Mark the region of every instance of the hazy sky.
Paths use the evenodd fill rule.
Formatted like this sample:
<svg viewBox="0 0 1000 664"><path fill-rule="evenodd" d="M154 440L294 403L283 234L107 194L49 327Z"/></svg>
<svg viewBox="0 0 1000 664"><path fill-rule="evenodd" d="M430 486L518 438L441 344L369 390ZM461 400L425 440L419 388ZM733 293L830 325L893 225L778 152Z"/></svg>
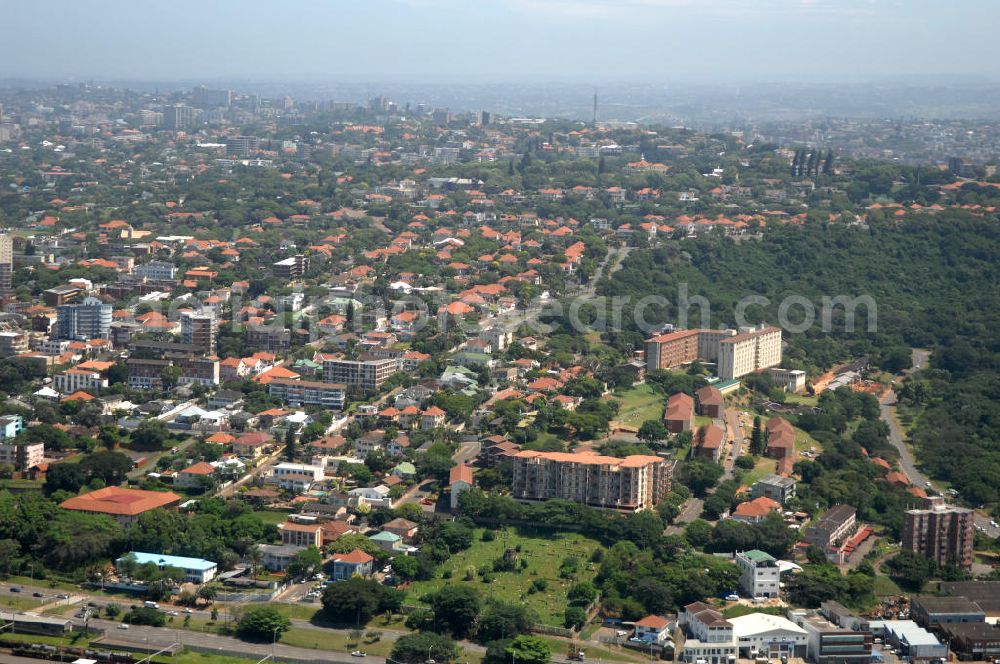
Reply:
<svg viewBox="0 0 1000 664"><path fill-rule="evenodd" d="M7 0L4 4L0 50L0 76L160 81L225 78L260 80L411 80L415 82L563 81L777 80L802 81L926 74L1000 75L1000 42L994 34L1000 23L1000 0L71 0Z"/></svg>

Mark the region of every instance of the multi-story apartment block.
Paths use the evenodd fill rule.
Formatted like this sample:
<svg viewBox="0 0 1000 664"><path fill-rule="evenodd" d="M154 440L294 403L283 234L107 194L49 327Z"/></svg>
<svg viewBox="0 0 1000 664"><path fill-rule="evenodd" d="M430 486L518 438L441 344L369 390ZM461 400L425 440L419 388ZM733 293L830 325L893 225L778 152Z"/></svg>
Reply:
<svg viewBox="0 0 1000 664"><path fill-rule="evenodd" d="M64 304L56 307L57 317L57 336L62 339L85 340L108 337L112 320L112 305L102 303L98 298L87 297L79 304Z"/></svg>
<svg viewBox="0 0 1000 664"><path fill-rule="evenodd" d="M13 244L12 237L7 234L0 234L0 295L10 292L12 288L13 266Z"/></svg>
<svg viewBox="0 0 1000 664"><path fill-rule="evenodd" d="M323 363L323 382L352 385L357 385L370 390L379 389L386 380L401 369L399 359L387 358L383 359L359 360L333 359L325 359Z"/></svg>
<svg viewBox="0 0 1000 664"><path fill-rule="evenodd" d="M77 391L97 392L108 387L108 379L103 377L100 372L79 368L72 368L57 374L53 378L54 388L64 394L71 394Z"/></svg>
<svg viewBox="0 0 1000 664"><path fill-rule="evenodd" d="M669 489L674 464L671 460L649 455L634 455L623 458L604 456L591 453L570 453L525 451L513 454L514 474L512 496L522 500L566 499L592 506L631 511L652 508Z"/></svg>
<svg viewBox="0 0 1000 664"><path fill-rule="evenodd" d="M210 310L199 313L185 312L181 315L181 343L193 345L203 354L210 355L215 353L218 331L218 320Z"/></svg>
<svg viewBox="0 0 1000 664"><path fill-rule="evenodd" d="M299 254L276 262L272 266L273 271L276 276L291 279L298 279L302 277L308 269L309 265L309 258L303 254Z"/></svg>
<svg viewBox="0 0 1000 664"><path fill-rule="evenodd" d="M0 464L11 464L16 471L23 471L32 468L44 462L44 443L36 443L14 444L0 443Z"/></svg>
<svg viewBox="0 0 1000 664"><path fill-rule="evenodd" d="M781 341L781 332L780 328L760 326L760 328L747 330L720 340L717 375L723 380L731 380L758 370L772 367L780 364L782 356Z"/></svg>
<svg viewBox="0 0 1000 664"><path fill-rule="evenodd" d="M132 275L154 281L167 281L175 279L177 275L177 269L174 264L163 261L152 261L137 266L132 269Z"/></svg>
<svg viewBox="0 0 1000 664"><path fill-rule="evenodd" d="M825 550L840 543L855 530L857 525L856 516L856 508L849 505L840 504L832 507L813 525L808 529L803 538L807 543L815 545Z"/></svg>
<svg viewBox="0 0 1000 664"><path fill-rule="evenodd" d="M323 547L323 541L322 526L317 523L308 524L304 523L286 522L278 525L278 529L282 539L282 544L305 548L311 546L319 548Z"/></svg>
<svg viewBox="0 0 1000 664"><path fill-rule="evenodd" d="M345 386L341 384L316 381L305 381L294 379L277 378L272 380L268 385L269 394L288 403L296 405L317 405L332 409L343 409L346 397L345 392Z"/></svg>
<svg viewBox="0 0 1000 664"><path fill-rule="evenodd" d="M147 340L134 340L129 344L130 356L128 360L128 383L130 387L145 389L158 388L164 386L165 370L169 367L176 367L180 369L179 384L198 383L208 385L218 385L220 380L219 360L212 357L205 357L198 347L191 344L176 343Z"/></svg>
<svg viewBox="0 0 1000 664"><path fill-rule="evenodd" d="M265 325L248 325L246 329L246 340L248 347L269 352L280 352L288 349L291 344L291 331L283 326L272 324Z"/></svg>
<svg viewBox="0 0 1000 664"><path fill-rule="evenodd" d="M29 346L28 335L19 331L5 331L0 333L0 358L8 357L29 351Z"/></svg>
<svg viewBox="0 0 1000 664"><path fill-rule="evenodd" d="M19 415L6 415L0 417L0 440L12 439L18 435L23 429L23 418Z"/></svg>
<svg viewBox="0 0 1000 664"><path fill-rule="evenodd" d="M736 553L735 561L740 572L739 584L742 590L751 597L778 597L779 591L780 572L775 558L760 550L751 550L751 551Z"/></svg>
<svg viewBox="0 0 1000 664"><path fill-rule="evenodd" d="M904 515L904 521L902 535L902 545L905 550L913 551L933 560L940 566L955 565L964 569L970 569L973 561L974 519L974 512L970 509L946 505L942 497L937 496L930 499L928 508L907 510Z"/></svg>
<svg viewBox="0 0 1000 664"><path fill-rule="evenodd" d="M738 330L715 330L703 329L679 330L652 337L646 341L646 354L647 370L672 368L698 360L718 363L717 375L724 380L731 380L755 371L775 366L781 363L781 329L773 327L760 326L756 328L742 328Z"/></svg>
<svg viewBox="0 0 1000 664"><path fill-rule="evenodd" d="M254 156L258 152L260 139L255 136L236 136L226 139L226 152L227 156L236 156L245 158Z"/></svg>
<svg viewBox="0 0 1000 664"><path fill-rule="evenodd" d="M174 130L181 130L189 128L194 122L195 114L195 109L181 104L165 107L163 111L163 124L164 128Z"/></svg>

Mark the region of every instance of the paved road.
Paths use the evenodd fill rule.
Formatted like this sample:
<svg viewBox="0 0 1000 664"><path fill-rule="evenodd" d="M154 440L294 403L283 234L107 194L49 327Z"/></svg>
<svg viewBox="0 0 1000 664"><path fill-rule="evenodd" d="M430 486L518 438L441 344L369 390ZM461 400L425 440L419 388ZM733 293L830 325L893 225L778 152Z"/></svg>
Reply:
<svg viewBox="0 0 1000 664"><path fill-rule="evenodd" d="M902 471L914 485L924 488L930 488L941 494L943 492L924 474L918 468L911 449L906 443L902 432L895 417L897 394L893 391L889 391L880 401L880 418L888 424L890 442L898 451L900 455L899 464ZM930 354L926 349L912 349L912 369L903 372L907 374L927 367ZM977 512L975 518L976 526L990 537L1000 537L1000 527L993 526L990 518Z"/></svg>
<svg viewBox="0 0 1000 664"><path fill-rule="evenodd" d="M725 411L725 418L728 429L728 435L730 451L723 460L723 463L725 472L723 478L730 479L733 477L733 471L736 458L740 456L744 437L744 431L740 419L740 411L736 408L727 408Z"/></svg>
<svg viewBox="0 0 1000 664"><path fill-rule="evenodd" d="M215 634L195 632L186 630L135 625L126 630L117 628L122 623L104 620L91 620L91 626L105 629L108 637L117 640L126 640L145 646L168 646L175 643L184 646L192 645L224 652L227 651L259 656L273 655L313 660L358 664L361 659L352 657L349 653L288 646L283 644L249 643L236 638ZM372 656L363 659L367 661L385 662L384 658Z"/></svg>

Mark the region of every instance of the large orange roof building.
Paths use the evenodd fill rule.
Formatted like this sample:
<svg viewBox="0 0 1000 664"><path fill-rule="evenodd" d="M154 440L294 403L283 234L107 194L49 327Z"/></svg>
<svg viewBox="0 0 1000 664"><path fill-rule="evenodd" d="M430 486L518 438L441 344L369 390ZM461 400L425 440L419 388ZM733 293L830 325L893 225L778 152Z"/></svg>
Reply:
<svg viewBox="0 0 1000 664"><path fill-rule="evenodd" d="M115 517L122 525L129 526L136 522L140 515L153 509L173 507L181 503L182 497L175 493L122 488L113 486L97 490L67 499L60 504L62 508L71 510L105 514Z"/></svg>

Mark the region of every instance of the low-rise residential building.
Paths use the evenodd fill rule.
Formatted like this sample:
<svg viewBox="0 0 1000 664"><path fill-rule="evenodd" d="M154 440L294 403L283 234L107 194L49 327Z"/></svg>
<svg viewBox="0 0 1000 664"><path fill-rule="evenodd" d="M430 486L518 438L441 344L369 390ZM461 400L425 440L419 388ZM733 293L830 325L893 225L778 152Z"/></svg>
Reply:
<svg viewBox="0 0 1000 664"><path fill-rule="evenodd" d="M358 548L348 553L336 554L332 560L332 567L331 580L336 581L346 580L356 576L366 577L370 576L373 570L374 557Z"/></svg>
<svg viewBox="0 0 1000 664"><path fill-rule="evenodd" d="M133 525L143 513L156 509L174 507L180 504L182 497L176 493L130 489L114 486L103 488L70 498L59 504L64 509L104 514L114 517L123 525L127 527Z"/></svg>
<svg viewBox="0 0 1000 664"><path fill-rule="evenodd" d="M694 426L694 401L691 396L684 393L678 393L671 395L668 399L664 417L664 423L669 432L676 434L685 431L691 431Z"/></svg>
<svg viewBox="0 0 1000 664"><path fill-rule="evenodd" d="M803 538L807 543L815 545L826 551L832 547L836 546L855 530L857 525L856 516L856 508L849 505L834 505L823 516L806 531Z"/></svg>
<svg viewBox="0 0 1000 664"><path fill-rule="evenodd" d="M720 419L724 416L725 404L722 392L717 388L710 385L707 385L697 390L695 395L697 399L698 411L702 416L710 417L714 419Z"/></svg>
<svg viewBox="0 0 1000 664"><path fill-rule="evenodd" d="M160 569L169 568L177 568L184 571L184 581L201 584L206 583L214 578L219 570L216 562L198 558L141 552L131 552L115 561L120 565L127 559L140 566L152 563Z"/></svg>
<svg viewBox="0 0 1000 664"><path fill-rule="evenodd" d="M778 597L780 590L780 571L776 559L763 551L757 550L736 553L735 562L740 572L739 585L744 592L751 597Z"/></svg>
<svg viewBox="0 0 1000 664"><path fill-rule="evenodd" d="M303 550L302 548L297 546L284 544L279 545L265 544L260 544L258 547L262 554L262 564L267 571L280 572L285 570L297 554Z"/></svg>
<svg viewBox="0 0 1000 664"><path fill-rule="evenodd" d="M787 503L789 499L795 497L796 481L794 478L775 475L770 475L759 480L750 487L751 497L756 498L763 496L771 499L783 504Z"/></svg>
<svg viewBox="0 0 1000 664"><path fill-rule="evenodd" d="M453 511L457 509L460 496L462 492L467 491L473 487L473 469L469 466L465 464L460 464L453 467L450 471L449 477L450 497L450 506Z"/></svg>
<svg viewBox="0 0 1000 664"><path fill-rule="evenodd" d="M209 463L205 462L198 462L178 472L174 480L174 485L179 488L189 489L192 488L203 488L209 485L216 472L216 467Z"/></svg>
<svg viewBox="0 0 1000 664"><path fill-rule="evenodd" d="M324 542L322 526L318 523L299 523L287 521L277 526L283 544L304 548L314 546L319 549L322 548Z"/></svg>

